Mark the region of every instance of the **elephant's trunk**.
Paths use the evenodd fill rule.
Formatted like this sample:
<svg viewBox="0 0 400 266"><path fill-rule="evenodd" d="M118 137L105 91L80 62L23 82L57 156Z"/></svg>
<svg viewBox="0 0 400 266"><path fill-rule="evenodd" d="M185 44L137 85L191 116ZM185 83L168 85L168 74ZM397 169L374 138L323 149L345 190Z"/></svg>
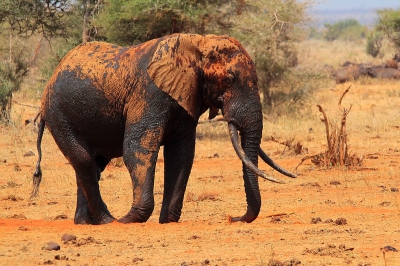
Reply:
<svg viewBox="0 0 400 266"><path fill-rule="evenodd" d="M250 223L256 219L261 209L261 198L258 181L258 175L259 175L271 181L281 183L280 181L268 176L260 170L258 168L258 154L260 139L254 132L249 133L243 130L240 131L241 135L241 145L239 142L237 129L234 123L228 123L232 143L239 157L243 163L243 175L245 190L247 205L247 212L241 217L231 218L231 221L241 221Z"/></svg>
<svg viewBox="0 0 400 266"><path fill-rule="evenodd" d="M231 139L234 149L241 160L243 164L243 177L244 181L247 205L247 212L241 217L231 218L231 221L242 221L250 223L257 218L261 208L261 197L258 182L258 176L270 181L278 183L285 183L273 177L269 176L258 168L258 158L259 156L274 169L283 174L292 177L297 176L283 169L276 164L264 153L260 147L262 132L262 114L260 100L256 98L247 102L247 104L241 105L237 108L227 105L223 113L228 122L228 126ZM239 142L238 130L240 133L240 140Z"/></svg>

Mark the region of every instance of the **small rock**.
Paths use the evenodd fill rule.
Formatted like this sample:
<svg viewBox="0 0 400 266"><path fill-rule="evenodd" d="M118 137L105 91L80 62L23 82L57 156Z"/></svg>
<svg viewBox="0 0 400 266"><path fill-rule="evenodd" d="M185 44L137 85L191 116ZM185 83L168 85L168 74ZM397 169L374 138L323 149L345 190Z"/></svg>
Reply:
<svg viewBox="0 0 400 266"><path fill-rule="evenodd" d="M344 218L339 218L335 220L335 224L340 225L346 225L347 224L347 220Z"/></svg>
<svg viewBox="0 0 400 266"><path fill-rule="evenodd" d="M311 221L312 224L316 224L323 221L322 220L320 217L315 217L317 218L312 218Z"/></svg>
<svg viewBox="0 0 400 266"><path fill-rule="evenodd" d="M283 262L283 266L293 266L300 265L301 263L301 261L297 259L293 258L291 260L285 261Z"/></svg>
<svg viewBox="0 0 400 266"><path fill-rule="evenodd" d="M64 214L60 215L58 215L53 219L56 220L64 220L68 219L68 216Z"/></svg>
<svg viewBox="0 0 400 266"><path fill-rule="evenodd" d="M333 219L332 219L328 218L330 219L325 220L324 223L333 223Z"/></svg>
<svg viewBox="0 0 400 266"><path fill-rule="evenodd" d="M143 258L134 258L132 261L133 263L143 261Z"/></svg>
<svg viewBox="0 0 400 266"><path fill-rule="evenodd" d="M23 231L28 231L29 229L28 228L24 226L20 226L18 229L18 230Z"/></svg>
<svg viewBox="0 0 400 266"><path fill-rule="evenodd" d="M21 214L14 214L11 218L13 219L26 220L27 218L25 215Z"/></svg>
<svg viewBox="0 0 400 266"><path fill-rule="evenodd" d="M56 255L55 258L55 260L68 260L68 257L64 256L66 255L60 256L61 255Z"/></svg>
<svg viewBox="0 0 400 266"><path fill-rule="evenodd" d="M390 188L391 192L399 192L399 189L397 188L391 188L391 190Z"/></svg>
<svg viewBox="0 0 400 266"><path fill-rule="evenodd" d="M201 263L202 266L209 265L210 263L211 262L207 259L202 262Z"/></svg>
<svg viewBox="0 0 400 266"><path fill-rule="evenodd" d="M273 217L272 218L270 222L273 223L277 223L281 222L281 221L280 217L275 216Z"/></svg>
<svg viewBox="0 0 400 266"><path fill-rule="evenodd" d="M27 157L35 156L34 152L30 151L27 152L22 156Z"/></svg>
<svg viewBox="0 0 400 266"><path fill-rule="evenodd" d="M267 265L270 266L283 266L283 263L280 261L279 260L271 259L268 263Z"/></svg>
<svg viewBox="0 0 400 266"><path fill-rule="evenodd" d="M60 250L60 245L56 243L51 241L52 242L48 242L44 248L44 249L49 251L56 250Z"/></svg>
<svg viewBox="0 0 400 266"><path fill-rule="evenodd" d="M76 240L76 236L72 234L64 234L61 238L61 239L64 243L65 244L71 241L75 241Z"/></svg>
<svg viewBox="0 0 400 266"><path fill-rule="evenodd" d="M398 252L398 250L394 247L387 245L389 246L386 246L380 249L382 252L387 252L391 251L394 252Z"/></svg>

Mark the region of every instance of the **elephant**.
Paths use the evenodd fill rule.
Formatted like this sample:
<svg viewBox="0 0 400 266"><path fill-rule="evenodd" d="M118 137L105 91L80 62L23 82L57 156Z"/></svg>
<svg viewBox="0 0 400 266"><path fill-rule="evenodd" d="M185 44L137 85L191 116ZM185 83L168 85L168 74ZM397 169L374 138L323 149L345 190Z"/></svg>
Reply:
<svg viewBox="0 0 400 266"><path fill-rule="evenodd" d="M154 180L158 151L163 145L164 165L164 189L159 223L178 222L182 211L184 196L194 159L196 128L200 115L209 110L208 118L212 119L220 110L227 122L233 147L241 160L247 204L247 210L244 215L231 218L232 221L252 222L257 218L261 207L261 198L258 181L258 175L273 182L284 183L258 169L258 156L281 174L294 178L298 176L276 165L260 147L263 125L263 118L255 64L241 44L233 38L225 36L189 34L173 34L129 47L122 47L104 42L87 42L71 50L61 61L45 87L41 101L39 129L37 139L38 159L33 177L32 197L37 195L42 177L41 162L41 142L45 126L49 130L59 148L75 171L77 187L77 201L74 224L107 224L116 220L109 211L101 196L98 183L101 174L111 159L122 156L132 180L133 200L129 213L116 221L123 223L147 222L154 209Z"/></svg>

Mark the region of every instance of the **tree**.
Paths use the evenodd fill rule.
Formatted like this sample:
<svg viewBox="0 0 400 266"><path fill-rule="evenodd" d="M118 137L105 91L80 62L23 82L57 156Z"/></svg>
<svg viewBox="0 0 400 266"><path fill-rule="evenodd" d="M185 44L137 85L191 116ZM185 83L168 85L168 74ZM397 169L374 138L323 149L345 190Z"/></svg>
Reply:
<svg viewBox="0 0 400 266"><path fill-rule="evenodd" d="M392 9L383 9L377 11L378 16L378 20L375 26L377 31L382 31L394 45L398 48L400 48L400 9L396 10Z"/></svg>
<svg viewBox="0 0 400 266"><path fill-rule="evenodd" d="M375 58L378 56L383 57L383 53L381 51L382 43L383 39L382 34L381 32L370 32L367 37L367 39L366 52L374 58Z"/></svg>
<svg viewBox="0 0 400 266"><path fill-rule="evenodd" d="M255 61L259 80L259 86L263 94L263 102L265 106L270 107L274 106L274 94L271 89L273 84L284 78L285 74L293 67L297 65L297 43L306 37L306 30L307 24L310 19L307 14L307 10L314 3L310 1L281 0L255 0L250 2L244 1L239 1L242 5L231 6L231 13L236 12L230 19L231 24L230 34L240 40Z"/></svg>
<svg viewBox="0 0 400 266"><path fill-rule="evenodd" d="M66 26L63 22L63 16L68 13L69 6L69 0L21 0L17 1L11 0L2 0L0 3L0 22L1 34L4 39L9 39L8 44L8 53L2 53L2 55L7 54L9 56L0 58L0 110L2 114L7 114L10 110L12 98L12 93L20 89L23 78L27 75L29 67L35 58L35 53L30 60L26 53L26 47L19 39L27 38L36 34L40 35L44 38L49 39L54 36L65 36L66 32ZM0 46L0 49L5 49L5 47Z"/></svg>
<svg viewBox="0 0 400 266"><path fill-rule="evenodd" d="M333 24L327 23L323 26L327 29L324 35L324 38L328 41L333 41L337 39L341 39L353 41L357 39L359 39L365 37L366 32L366 28L361 25L357 20L353 19L346 19L337 22Z"/></svg>
<svg viewBox="0 0 400 266"><path fill-rule="evenodd" d="M106 0L103 10L100 13L96 23L102 28L107 39L107 41L124 45L130 45L139 43L173 33L186 33L193 32L201 34L206 32L205 26L212 18L216 8L229 1L197 0L190 0L186 1L176 0Z"/></svg>

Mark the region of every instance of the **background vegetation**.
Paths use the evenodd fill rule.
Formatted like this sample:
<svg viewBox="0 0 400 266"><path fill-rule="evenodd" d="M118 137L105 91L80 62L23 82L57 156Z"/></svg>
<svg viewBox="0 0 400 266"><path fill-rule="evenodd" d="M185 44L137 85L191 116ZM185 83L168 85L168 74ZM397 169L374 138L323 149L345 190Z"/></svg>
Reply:
<svg viewBox="0 0 400 266"><path fill-rule="evenodd" d="M8 121L13 93L26 87L26 94L38 99L45 84L61 58L73 47L83 42L97 40L105 41L123 45L132 45L169 34L176 33L221 34L233 36L244 45L256 63L262 97L266 112L272 115L290 112L295 114L306 105L313 92L329 81L329 76L324 70L323 65L332 64L335 68L340 62L329 62L329 59L316 62L312 65L300 61L299 48L302 42L314 39L329 43L340 42L352 42L363 46L366 60L380 60L400 46L400 10L379 10L377 24L369 28L360 24L357 20L349 19L326 25L322 28L311 27L313 21L309 14L310 9L314 4L313 0L300 1L292 0L224 0L220 1L210 0L77 0L3 0L0 4L0 38L5 41L0 42L0 108L3 120ZM348 55L348 60L354 59L354 55Z"/></svg>

